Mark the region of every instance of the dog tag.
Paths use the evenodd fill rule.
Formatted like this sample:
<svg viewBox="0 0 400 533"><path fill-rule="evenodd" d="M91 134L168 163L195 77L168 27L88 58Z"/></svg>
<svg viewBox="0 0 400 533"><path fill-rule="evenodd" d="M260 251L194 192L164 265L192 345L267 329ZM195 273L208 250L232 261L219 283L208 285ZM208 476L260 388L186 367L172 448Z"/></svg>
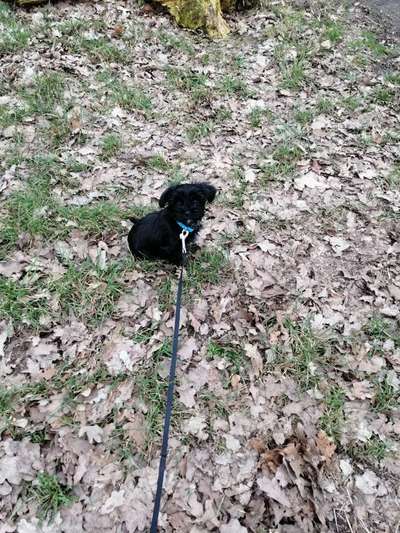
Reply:
<svg viewBox="0 0 400 533"><path fill-rule="evenodd" d="M186 246L185 242L187 237L188 237L189 233L187 230L183 230L179 236L182 242L182 254L186 254L187 253Z"/></svg>

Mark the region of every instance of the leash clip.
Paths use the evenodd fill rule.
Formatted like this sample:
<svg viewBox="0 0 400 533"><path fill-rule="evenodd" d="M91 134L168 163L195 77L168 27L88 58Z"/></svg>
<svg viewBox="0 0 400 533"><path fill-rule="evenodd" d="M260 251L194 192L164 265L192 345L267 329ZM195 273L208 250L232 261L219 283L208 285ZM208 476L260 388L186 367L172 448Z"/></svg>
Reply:
<svg viewBox="0 0 400 533"><path fill-rule="evenodd" d="M183 229L179 236L180 240L181 238L182 246L182 254L186 255L187 252L186 247L186 243L185 243L187 236L188 238L189 233L187 230Z"/></svg>

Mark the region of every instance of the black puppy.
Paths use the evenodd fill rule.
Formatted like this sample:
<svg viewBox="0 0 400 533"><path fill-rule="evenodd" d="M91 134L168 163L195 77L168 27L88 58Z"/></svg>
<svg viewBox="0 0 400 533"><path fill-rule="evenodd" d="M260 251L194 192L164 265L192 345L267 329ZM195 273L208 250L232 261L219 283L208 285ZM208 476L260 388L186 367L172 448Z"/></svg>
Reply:
<svg viewBox="0 0 400 533"><path fill-rule="evenodd" d="M134 224L128 235L128 242L130 250L135 257L151 259L162 259L179 266L182 261L182 245L179 236L183 229L180 223L192 229L186 240L187 245L193 243L201 227L201 220L205 213L205 204L214 200L216 192L215 186L205 183L195 183L193 184L183 184L169 187L161 196L159 200L160 211L151 213L138 220L134 220Z"/></svg>

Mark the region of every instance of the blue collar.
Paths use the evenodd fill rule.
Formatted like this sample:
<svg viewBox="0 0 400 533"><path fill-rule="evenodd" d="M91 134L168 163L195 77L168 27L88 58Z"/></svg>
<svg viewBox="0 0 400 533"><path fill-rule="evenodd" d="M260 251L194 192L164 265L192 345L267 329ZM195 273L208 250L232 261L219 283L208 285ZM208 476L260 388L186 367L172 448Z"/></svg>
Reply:
<svg viewBox="0 0 400 533"><path fill-rule="evenodd" d="M194 230L194 228L192 228L179 221L176 221L177 223L182 229L183 230L187 231L188 233L192 233Z"/></svg>

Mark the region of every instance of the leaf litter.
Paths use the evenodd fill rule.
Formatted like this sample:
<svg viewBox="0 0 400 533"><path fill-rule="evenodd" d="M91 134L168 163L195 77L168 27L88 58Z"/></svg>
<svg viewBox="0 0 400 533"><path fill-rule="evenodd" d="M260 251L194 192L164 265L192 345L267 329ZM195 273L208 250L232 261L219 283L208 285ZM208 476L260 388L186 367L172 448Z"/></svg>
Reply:
<svg viewBox="0 0 400 533"><path fill-rule="evenodd" d="M1 236L0 241L0 416L0 520L2 532L148 531L155 491L177 276L173 268L130 260L124 241L132 217L152 209L167 184L187 180L211 180L220 190L205 222L199 245L208 253L197 255L185 288L180 355L171 441L160 526L164 531L240 533L266 531L393 531L400 521L397 501L399 438L399 253L398 44L357 5L328 7L316 2L272 2L256 11L232 14L233 35L220 44L177 28L167 16L135 4L107 1L99 3L61 3L14 13L17 21L27 32L29 43L12 32L0 61ZM40 501L33 495L44 473L74 499L55 508L52 523L42 523Z"/></svg>

